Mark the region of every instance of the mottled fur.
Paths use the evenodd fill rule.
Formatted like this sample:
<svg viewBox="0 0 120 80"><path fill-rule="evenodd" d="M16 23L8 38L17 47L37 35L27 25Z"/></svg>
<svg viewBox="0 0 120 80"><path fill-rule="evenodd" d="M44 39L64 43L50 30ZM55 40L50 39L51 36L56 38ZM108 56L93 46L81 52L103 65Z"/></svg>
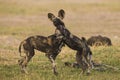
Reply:
<svg viewBox="0 0 120 80"><path fill-rule="evenodd" d="M90 37L87 41L88 45L93 46L111 46L112 44L111 40L109 39L111 38L100 36L102 35L97 35L99 36L94 36Z"/></svg>
<svg viewBox="0 0 120 80"><path fill-rule="evenodd" d="M61 20L64 18L65 14L64 10L61 9L58 13L58 17L55 17L54 14L50 13L48 13L48 18L52 21L54 25L61 33L64 37L64 43L69 47L72 49L77 51L76 56L76 60L78 64L82 65L83 74L86 70L88 70L88 74L90 69L89 68L91 64L90 65L91 60L91 56L92 54L90 48L89 48L85 39L85 38L80 39L80 38L72 34L71 33L65 26L64 22Z"/></svg>
<svg viewBox="0 0 120 80"><path fill-rule="evenodd" d="M47 37L41 36L38 35L29 37L20 43L19 50L21 56L21 50L22 46L25 54L27 54L18 61L22 71L26 73L27 73L26 68L27 65L30 60L34 55L35 53L34 49L38 50L39 51L44 52L51 62L52 62L53 66L53 70L54 74L57 74L55 62L56 56L60 53L61 49L64 45L63 40L61 36L62 35L54 34Z"/></svg>

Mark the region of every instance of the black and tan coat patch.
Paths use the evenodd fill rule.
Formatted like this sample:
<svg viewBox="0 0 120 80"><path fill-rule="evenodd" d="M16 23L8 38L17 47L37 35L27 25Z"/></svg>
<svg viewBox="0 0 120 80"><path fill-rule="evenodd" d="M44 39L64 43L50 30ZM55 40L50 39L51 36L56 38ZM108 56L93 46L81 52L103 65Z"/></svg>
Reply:
<svg viewBox="0 0 120 80"><path fill-rule="evenodd" d="M90 49L84 40L82 39L81 39L75 35L72 34L66 27L63 21L62 20L64 19L65 15L65 11L62 9L58 11L58 17L57 17L53 14L52 13L48 13L48 17L53 23L53 24L60 32L64 37L64 43L69 47L72 49L77 51L76 56L76 60L80 65L81 63L83 72L83 74L90 65L89 61L91 60L88 59L88 55L89 56L93 55L89 53L91 53L91 50Z"/></svg>
<svg viewBox="0 0 120 80"><path fill-rule="evenodd" d="M98 36L94 36L90 37L87 41L88 45L93 46L111 46L112 44L111 40L110 39L110 38L99 35Z"/></svg>
<svg viewBox="0 0 120 80"><path fill-rule="evenodd" d="M23 41L21 43L19 47L19 51L21 56L21 50L23 49L21 49L23 46L24 53L27 55L25 56L21 59L19 61L19 65L21 66L21 70L26 73L27 73L26 69L25 69L27 65L30 60L34 55L35 53L34 49L38 50L39 51L44 52L46 55L50 60L54 66L53 65L53 70L55 74L57 73L55 69L57 67L53 64L55 64L54 62L56 58L56 57L60 52L62 48L64 45L62 37L60 38L56 38L62 35L57 35L56 37L56 34L54 34L47 37L41 36L38 35L29 37Z"/></svg>

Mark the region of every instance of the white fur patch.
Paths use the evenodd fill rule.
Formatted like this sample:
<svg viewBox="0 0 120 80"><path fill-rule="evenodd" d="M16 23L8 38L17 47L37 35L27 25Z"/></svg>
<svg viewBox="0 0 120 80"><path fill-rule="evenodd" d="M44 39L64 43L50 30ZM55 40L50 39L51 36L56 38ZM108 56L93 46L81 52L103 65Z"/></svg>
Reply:
<svg viewBox="0 0 120 80"><path fill-rule="evenodd" d="M73 38L73 36L74 35L70 34L70 38Z"/></svg>

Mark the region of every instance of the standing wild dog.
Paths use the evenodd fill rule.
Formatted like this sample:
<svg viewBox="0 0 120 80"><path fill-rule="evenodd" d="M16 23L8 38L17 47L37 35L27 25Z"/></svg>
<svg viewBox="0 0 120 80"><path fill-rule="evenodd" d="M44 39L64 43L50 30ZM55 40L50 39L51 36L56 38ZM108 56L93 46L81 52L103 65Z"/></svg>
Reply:
<svg viewBox="0 0 120 80"><path fill-rule="evenodd" d="M23 59L18 60L19 64L21 68L21 71L25 73L28 73L26 69L27 65L30 60L34 55L35 54L34 49L38 50L47 54L44 54L48 57L51 62L53 66L53 70L54 74L57 74L55 62L56 56L60 53L61 49L64 45L63 41L62 36L61 34L56 34L58 33L51 35L47 37L41 36L37 36L39 35L29 37L20 43L19 50L21 56L21 47L23 47L24 53L27 55L21 58Z"/></svg>
<svg viewBox="0 0 120 80"><path fill-rule="evenodd" d="M54 16L54 14L50 13L48 13L48 18L52 21L54 25L61 33L64 37L64 43L69 47L72 49L77 51L76 55L76 59L77 63L81 65L82 67L82 73L84 73L87 69L87 73L90 73L90 69L92 65L91 61L91 57L92 55L91 51L86 42L85 38L83 38L81 39L74 35L70 33L70 32L65 26L64 22L61 20L64 18L65 14L64 10L61 9L58 13L58 17Z"/></svg>

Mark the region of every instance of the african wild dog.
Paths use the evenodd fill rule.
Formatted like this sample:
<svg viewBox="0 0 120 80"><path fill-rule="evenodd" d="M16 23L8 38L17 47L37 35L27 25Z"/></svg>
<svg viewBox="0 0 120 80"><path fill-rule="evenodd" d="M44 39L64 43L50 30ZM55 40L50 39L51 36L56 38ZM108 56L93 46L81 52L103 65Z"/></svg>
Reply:
<svg viewBox="0 0 120 80"><path fill-rule="evenodd" d="M18 62L21 68L21 71L25 73L28 73L26 69L27 65L30 60L34 55L35 54L34 49L38 50L47 54L44 54L48 57L51 62L53 66L53 70L54 74L57 74L55 62L56 56L60 53L61 49L64 45L62 37L62 35L60 34L54 33L56 34L51 35L47 37L41 36L37 36L39 35L29 37L21 42L19 48L20 56L21 54L21 49L23 46L24 53L27 55L21 58L23 59L18 60Z"/></svg>
<svg viewBox="0 0 120 80"><path fill-rule="evenodd" d="M77 63L79 63L82 67L82 73L83 73L87 70L88 70L87 73L90 73L90 69L92 65L91 61L91 57L92 55L91 51L86 42L85 38L83 38L81 39L74 35L70 33L70 32L65 26L64 22L61 20L64 18L65 14L64 10L62 8L58 13L58 17L54 16L54 14L50 13L48 13L48 18L52 21L54 25L61 33L64 37L64 43L69 47L72 49L77 51L76 55L76 59Z"/></svg>
<svg viewBox="0 0 120 80"><path fill-rule="evenodd" d="M90 37L87 41L88 45L93 46L111 46L112 44L111 40L110 39L110 38L99 35L98 36L94 36Z"/></svg>

